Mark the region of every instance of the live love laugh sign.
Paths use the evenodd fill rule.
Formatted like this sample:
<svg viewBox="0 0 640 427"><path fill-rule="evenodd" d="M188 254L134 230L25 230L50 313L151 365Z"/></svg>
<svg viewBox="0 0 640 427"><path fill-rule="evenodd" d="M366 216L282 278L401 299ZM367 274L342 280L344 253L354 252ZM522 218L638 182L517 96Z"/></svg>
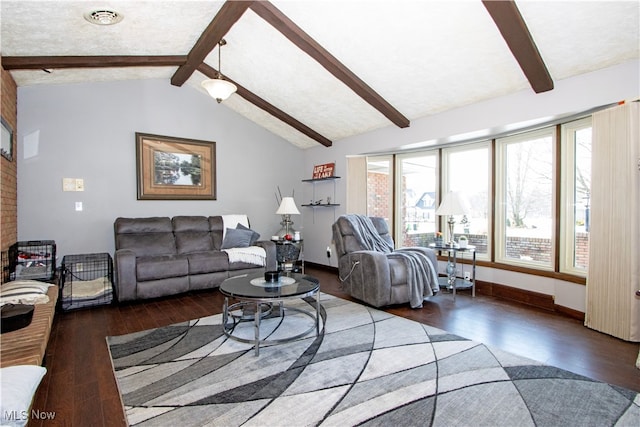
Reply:
<svg viewBox="0 0 640 427"><path fill-rule="evenodd" d="M321 179L333 177L335 168L335 163L326 163L328 164L315 165L313 169L312 179Z"/></svg>

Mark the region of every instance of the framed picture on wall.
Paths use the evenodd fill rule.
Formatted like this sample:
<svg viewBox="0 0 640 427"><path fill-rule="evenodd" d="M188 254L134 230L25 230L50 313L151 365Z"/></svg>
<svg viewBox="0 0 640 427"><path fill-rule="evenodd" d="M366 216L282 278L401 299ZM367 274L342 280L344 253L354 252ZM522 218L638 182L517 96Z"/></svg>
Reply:
<svg viewBox="0 0 640 427"><path fill-rule="evenodd" d="M136 134L137 200L216 200L216 161L215 142L139 133Z"/></svg>
<svg viewBox="0 0 640 427"><path fill-rule="evenodd" d="M0 154L8 160L11 161L13 160L13 131L7 122L0 115L0 120L1 124L0 129L1 133L1 137Z"/></svg>

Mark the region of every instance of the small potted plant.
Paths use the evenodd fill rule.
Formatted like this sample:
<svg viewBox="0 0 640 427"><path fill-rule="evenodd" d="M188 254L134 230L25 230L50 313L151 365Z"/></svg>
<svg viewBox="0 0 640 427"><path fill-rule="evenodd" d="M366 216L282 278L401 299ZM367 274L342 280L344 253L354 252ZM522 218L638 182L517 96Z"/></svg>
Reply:
<svg viewBox="0 0 640 427"><path fill-rule="evenodd" d="M436 231L435 234L435 241L436 245L442 245L443 241L443 233L438 231Z"/></svg>
<svg viewBox="0 0 640 427"><path fill-rule="evenodd" d="M463 235L458 238L458 244L460 248L466 248L468 244L468 238L465 236Z"/></svg>

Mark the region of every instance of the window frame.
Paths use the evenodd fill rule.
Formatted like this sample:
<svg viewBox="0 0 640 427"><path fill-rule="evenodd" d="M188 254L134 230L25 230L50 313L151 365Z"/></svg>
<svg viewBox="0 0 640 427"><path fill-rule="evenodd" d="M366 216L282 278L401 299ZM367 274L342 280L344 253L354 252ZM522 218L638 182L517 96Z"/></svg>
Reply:
<svg viewBox="0 0 640 427"><path fill-rule="evenodd" d="M441 148L441 192L439 195L439 203L443 195L448 193L451 189L449 183L450 179L451 161L451 155L465 151L474 151L483 148L487 150L487 198L487 238L487 249L486 253L476 252L476 258L479 260L490 261L492 252L492 234L493 218L492 199L493 201L492 186L493 167L492 156L492 146L491 141L487 141ZM440 226L446 227L446 217Z"/></svg>
<svg viewBox="0 0 640 427"><path fill-rule="evenodd" d="M557 137L556 126L551 126L495 139L495 159L496 164L494 169L495 183L494 206L494 232L493 236L494 260L497 263L535 269L543 271L555 271L556 241L557 204L556 199L557 190L556 177L557 162L556 157ZM551 207L551 219L552 223L550 239L551 243L551 251L548 264L536 261L508 258L506 252L507 224L507 201L506 188L507 170L506 149L510 144L538 139L546 137L551 137L551 175L552 179L550 199Z"/></svg>
<svg viewBox="0 0 640 427"><path fill-rule="evenodd" d="M569 176L565 156L574 154L566 152L569 143L565 129L589 122L592 117L590 112L538 127L525 129L514 132L490 136L482 139L450 144L441 144L417 150L387 153L372 156L372 158L388 156L393 159L392 167L393 181L393 215L389 227L397 246L401 246L402 234L402 169L399 165L405 158L436 155L436 207L440 204L443 195L447 192L448 157L450 153L460 150L472 150L484 145L488 146L489 168L489 185L488 190L489 204L487 238L487 255L478 254L478 265L503 270L520 272L537 276L555 278L584 285L586 281L586 271L566 267L569 259L572 263L574 255L566 253L574 241L572 235L568 231L568 226L574 218L566 215L568 209L573 208L566 198L569 191L566 187ZM498 247L505 239L506 231L503 227L509 211L500 209L501 204L506 202L504 189L505 163L506 152L500 147L504 140L513 141L517 138L524 140L538 139L541 135L551 137L550 155L552 160L550 175L550 236L541 236L545 239L550 239L549 261L533 262L511 258L500 257ZM435 224L436 230L442 231L446 220L441 217L436 217Z"/></svg>
<svg viewBox="0 0 640 427"><path fill-rule="evenodd" d="M559 272L587 278L587 269L575 268L574 261L576 256L575 235L575 206L578 202L575 199L575 182L576 178L575 169L577 156L575 134L577 131L592 127L592 118L590 116L563 124L562 123L561 128L561 196L562 203L560 215L560 232L559 253L561 254L559 258Z"/></svg>
<svg viewBox="0 0 640 427"><path fill-rule="evenodd" d="M402 188L398 188L399 184L401 187L403 180L403 171L402 162L407 159L419 157L424 157L433 156L435 160L434 172L435 176L436 208L440 202L438 193L438 189L440 185L441 176L440 159L440 153L438 149L427 149L413 152L398 154L395 157L394 171L395 181L395 185L394 216L395 220L393 225L394 235L394 241L397 247L402 247L403 237L404 237L402 212L404 192ZM435 224L436 231L439 229L439 221L436 217Z"/></svg>

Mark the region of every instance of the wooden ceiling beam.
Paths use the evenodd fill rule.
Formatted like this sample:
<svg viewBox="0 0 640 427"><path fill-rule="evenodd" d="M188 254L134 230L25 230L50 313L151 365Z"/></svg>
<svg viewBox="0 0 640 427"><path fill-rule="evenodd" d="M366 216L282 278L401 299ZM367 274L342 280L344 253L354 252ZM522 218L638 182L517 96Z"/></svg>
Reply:
<svg viewBox="0 0 640 427"><path fill-rule="evenodd" d="M2 56L2 65L5 70L46 69L85 68L126 67L145 66L179 66L184 63L186 59L186 55L169 55L165 56Z"/></svg>
<svg viewBox="0 0 640 427"><path fill-rule="evenodd" d="M283 111L279 109L237 83L225 76L225 79L231 82L237 86L237 91L236 93L252 104L278 119L297 130L308 137L327 147L332 146L332 141L300 122ZM217 70L205 63L203 63L196 69L210 78L216 78L218 74Z"/></svg>
<svg viewBox="0 0 640 427"><path fill-rule="evenodd" d="M482 0L483 4L489 13L499 30L525 75L534 91L538 93L549 91L554 88L554 83L535 43L522 16L519 11L516 4L511 0Z"/></svg>
<svg viewBox="0 0 640 427"><path fill-rule="evenodd" d="M350 88L364 100L375 108L396 125L402 128L409 127L410 121L350 70L299 27L271 3L267 1L256 1L249 7L258 15L280 32L303 51L314 59L328 71Z"/></svg>
<svg viewBox="0 0 640 427"><path fill-rule="evenodd" d="M199 66L203 63L206 57L218 44L225 35L251 5L254 1L226 1L214 18L204 31L192 49L187 56L187 60L176 72L171 79L171 84L177 86L182 86Z"/></svg>

